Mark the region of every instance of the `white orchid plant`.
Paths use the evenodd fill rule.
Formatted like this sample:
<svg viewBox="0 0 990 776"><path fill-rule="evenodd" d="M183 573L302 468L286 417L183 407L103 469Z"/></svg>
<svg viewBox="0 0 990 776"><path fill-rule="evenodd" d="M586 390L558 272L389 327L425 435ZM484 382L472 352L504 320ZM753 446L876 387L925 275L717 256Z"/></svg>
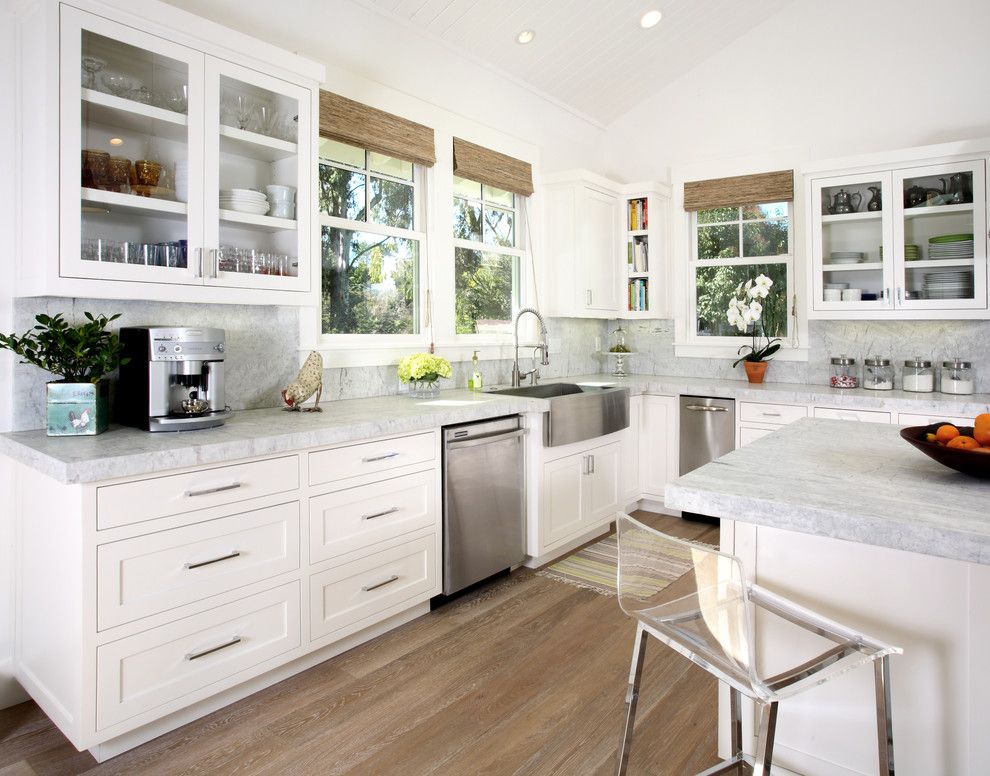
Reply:
<svg viewBox="0 0 990 776"><path fill-rule="evenodd" d="M780 348L781 339L764 335L767 327L763 324L765 311L763 302L769 295L773 282L768 276L761 274L754 279L750 279L738 286L729 304L726 314L727 322L738 329L740 333L745 333L752 326L753 344L741 346L737 352L741 357L733 363L733 368L743 361L758 362L769 360Z"/></svg>

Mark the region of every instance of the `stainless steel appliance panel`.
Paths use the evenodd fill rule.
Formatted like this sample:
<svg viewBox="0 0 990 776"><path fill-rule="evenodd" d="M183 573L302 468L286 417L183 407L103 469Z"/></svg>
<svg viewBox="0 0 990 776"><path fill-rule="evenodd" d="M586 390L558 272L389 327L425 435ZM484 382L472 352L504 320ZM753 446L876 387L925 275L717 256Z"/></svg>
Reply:
<svg viewBox="0 0 990 776"><path fill-rule="evenodd" d="M680 440L679 473L683 475L732 451L735 447L735 401L730 399L690 396L680 396L679 434Z"/></svg>
<svg viewBox="0 0 990 776"><path fill-rule="evenodd" d="M443 594L450 595L468 586L522 562L525 556L524 430L518 416L444 428L443 478Z"/></svg>

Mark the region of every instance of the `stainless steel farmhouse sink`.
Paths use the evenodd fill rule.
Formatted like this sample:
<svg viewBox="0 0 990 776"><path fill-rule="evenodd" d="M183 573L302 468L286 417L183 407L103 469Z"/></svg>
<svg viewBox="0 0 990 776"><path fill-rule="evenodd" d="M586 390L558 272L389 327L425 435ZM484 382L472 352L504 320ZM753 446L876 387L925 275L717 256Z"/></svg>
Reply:
<svg viewBox="0 0 990 776"><path fill-rule="evenodd" d="M544 445L548 447L560 446L605 435L627 428L629 424L629 389L619 387L597 387L566 383L551 383L540 385L509 388L493 391L497 394L547 399L550 403L550 410L544 414Z"/></svg>

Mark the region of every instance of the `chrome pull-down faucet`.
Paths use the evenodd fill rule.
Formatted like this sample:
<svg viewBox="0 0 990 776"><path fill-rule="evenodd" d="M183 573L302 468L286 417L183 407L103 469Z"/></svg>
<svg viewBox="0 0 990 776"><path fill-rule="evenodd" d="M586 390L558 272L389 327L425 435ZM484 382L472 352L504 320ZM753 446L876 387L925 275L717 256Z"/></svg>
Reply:
<svg viewBox="0 0 990 776"><path fill-rule="evenodd" d="M537 349L542 353L541 365L546 366L550 364L549 355L548 334L544 319L536 309L530 308L524 308L517 313L514 326L514 344L515 352L511 380L512 387L520 387L522 378L531 376L531 384L535 385L539 377L539 372L537 366L525 372L520 372L519 359L519 321L524 314L529 313L535 315L539 322L542 343L525 347L534 347L534 357Z"/></svg>

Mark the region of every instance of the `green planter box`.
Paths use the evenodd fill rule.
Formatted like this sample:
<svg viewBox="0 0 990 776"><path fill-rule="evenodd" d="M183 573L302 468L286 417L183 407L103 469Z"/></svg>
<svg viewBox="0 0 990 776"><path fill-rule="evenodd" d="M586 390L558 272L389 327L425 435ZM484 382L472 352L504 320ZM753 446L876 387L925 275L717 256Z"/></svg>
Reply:
<svg viewBox="0 0 990 776"><path fill-rule="evenodd" d="M47 432L49 436L62 436L95 435L105 431L109 423L109 383L104 379L97 383L78 383L52 382L47 384Z"/></svg>

